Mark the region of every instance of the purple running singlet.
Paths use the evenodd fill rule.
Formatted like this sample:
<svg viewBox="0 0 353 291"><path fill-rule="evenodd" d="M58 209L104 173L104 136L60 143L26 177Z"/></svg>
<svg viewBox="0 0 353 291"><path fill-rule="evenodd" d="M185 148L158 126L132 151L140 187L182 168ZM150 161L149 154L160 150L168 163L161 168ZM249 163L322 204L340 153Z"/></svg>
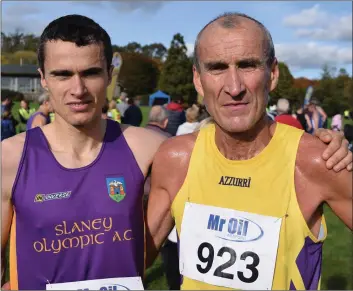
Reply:
<svg viewBox="0 0 353 291"><path fill-rule="evenodd" d="M27 132L23 153L13 189L14 218L12 224L10 243L10 280L11 288L17 290L33 290L46 289L46 284L60 283L109 278L143 276L144 268L144 222L142 205L144 177L125 139L117 122L107 120L107 127L101 151L94 162L87 166L75 169L67 169L59 164L50 150L49 145L41 129L35 128Z"/></svg>

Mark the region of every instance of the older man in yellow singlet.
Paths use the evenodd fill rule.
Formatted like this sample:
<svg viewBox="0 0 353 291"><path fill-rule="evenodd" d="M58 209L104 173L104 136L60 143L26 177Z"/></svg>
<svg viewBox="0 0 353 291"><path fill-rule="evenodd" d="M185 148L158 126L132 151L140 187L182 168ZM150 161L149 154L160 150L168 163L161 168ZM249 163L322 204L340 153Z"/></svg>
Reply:
<svg viewBox="0 0 353 291"><path fill-rule="evenodd" d="M199 33L195 47L194 84L199 94L203 96L206 107L215 122L202 128L199 132L170 139L164 142L156 155L152 170L152 187L148 204L147 219L154 247L158 249L175 222L179 239L180 272L182 276L182 289L230 289L261 290L280 289L284 290L309 289L318 289L321 275L322 245L327 233L322 204L328 204L333 212L352 230L352 174L346 170L338 172L327 168L322 156L326 146L316 138L298 129L268 120L266 113L267 97L278 83L279 71L271 35L261 23L244 14L230 13L221 16L212 21Z"/></svg>

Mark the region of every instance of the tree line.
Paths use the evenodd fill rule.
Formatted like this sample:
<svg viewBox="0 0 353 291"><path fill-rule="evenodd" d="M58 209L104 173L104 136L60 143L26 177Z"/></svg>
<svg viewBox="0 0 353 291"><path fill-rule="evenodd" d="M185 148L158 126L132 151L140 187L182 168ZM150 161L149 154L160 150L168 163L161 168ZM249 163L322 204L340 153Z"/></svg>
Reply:
<svg viewBox="0 0 353 291"><path fill-rule="evenodd" d="M192 56L188 56L184 37L178 33L173 36L168 49L162 43L155 43L143 45L137 42L131 42L124 46L113 45L113 51L122 54L123 62L119 76L119 85L131 96L141 95L147 101L147 96L157 90L162 90L173 98L183 97L191 102L196 100L197 94L193 86L192 67L193 62ZM302 106L307 86L313 86L314 90L313 96L321 102L323 107L329 115L348 109L353 111L353 86L352 77L343 69L338 70L324 64L320 80L310 80L306 78L294 78L285 62L279 62L280 78L277 88L270 95L270 103L275 104L280 97L289 99L293 107ZM2 64L37 64L36 52L39 42L39 37L32 34L25 34L17 30L13 33L1 33Z"/></svg>

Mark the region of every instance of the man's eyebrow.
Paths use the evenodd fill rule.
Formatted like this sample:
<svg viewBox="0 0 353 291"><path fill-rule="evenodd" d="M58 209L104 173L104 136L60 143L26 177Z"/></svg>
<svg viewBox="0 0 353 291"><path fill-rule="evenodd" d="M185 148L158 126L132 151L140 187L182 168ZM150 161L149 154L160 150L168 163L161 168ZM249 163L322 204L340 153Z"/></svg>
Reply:
<svg viewBox="0 0 353 291"><path fill-rule="evenodd" d="M74 73L72 71L68 70L52 70L51 72L50 70L50 75L55 76L72 76Z"/></svg>
<svg viewBox="0 0 353 291"><path fill-rule="evenodd" d="M66 69L62 70L56 70L50 71L50 75L55 76L70 76L74 75L74 72L69 70L65 70ZM91 67L93 68L89 68L80 72L80 75L95 74L101 73L104 70L100 67Z"/></svg>
<svg viewBox="0 0 353 291"><path fill-rule="evenodd" d="M252 57L248 57L250 58L246 58L238 60L236 63L237 64L252 63L250 64L260 65L264 63L264 61L258 58Z"/></svg>
<svg viewBox="0 0 353 291"><path fill-rule="evenodd" d="M98 74L102 72L103 70L103 68L99 67L93 67L88 69L87 69L81 72L81 74L85 75L88 74Z"/></svg>
<svg viewBox="0 0 353 291"><path fill-rule="evenodd" d="M229 65L225 62L220 60L221 61L212 61L206 62L204 63L204 67L209 70L210 69L211 69L222 66L227 66Z"/></svg>

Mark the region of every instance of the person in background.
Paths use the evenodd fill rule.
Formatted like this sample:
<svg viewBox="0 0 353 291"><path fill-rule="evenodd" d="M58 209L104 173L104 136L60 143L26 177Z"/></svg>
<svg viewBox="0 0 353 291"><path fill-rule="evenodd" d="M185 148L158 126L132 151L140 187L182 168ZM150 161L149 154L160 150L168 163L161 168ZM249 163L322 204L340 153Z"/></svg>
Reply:
<svg viewBox="0 0 353 291"><path fill-rule="evenodd" d="M319 102L316 98L312 98L309 103L308 108L308 114L310 118L310 121L312 129L307 132L311 133L315 130L319 128L325 128L325 124L327 119L327 116L323 109L319 106Z"/></svg>
<svg viewBox="0 0 353 291"><path fill-rule="evenodd" d="M304 106L299 106L295 112L292 116L296 118L300 123L301 124L303 129L307 132L311 130L311 124L309 116L307 113L307 109L304 109Z"/></svg>
<svg viewBox="0 0 353 291"><path fill-rule="evenodd" d="M34 115L35 110L34 108L30 108L29 106L29 102L25 99L22 99L20 102L20 107L18 111L19 115L19 121L20 121L18 129L20 133L26 131L26 125L28 120L33 113Z"/></svg>
<svg viewBox="0 0 353 291"><path fill-rule="evenodd" d="M168 119L166 110L163 106L157 105L151 107L151 109L149 113L149 117L147 125L145 127L146 129L151 130L167 138L172 137L171 133L166 132L165 129L168 123ZM148 195L150 191L151 182L150 177L150 172L149 172L144 185L144 206L146 210L147 205Z"/></svg>
<svg viewBox="0 0 353 291"><path fill-rule="evenodd" d="M331 128L332 130L337 131L341 131L342 129L342 116L337 109L336 111L333 117L332 116Z"/></svg>
<svg viewBox="0 0 353 291"><path fill-rule="evenodd" d="M344 119L348 119L346 120L350 119L350 115L349 110L345 110L344 113Z"/></svg>
<svg viewBox="0 0 353 291"><path fill-rule="evenodd" d="M49 99L49 95L47 93L43 93L43 94L39 96L38 101L40 105L37 111L31 115L27 122L26 126L27 130L34 128L39 126L40 127L50 123L51 122L50 118L50 114L53 110Z"/></svg>
<svg viewBox="0 0 353 291"><path fill-rule="evenodd" d="M277 114L274 118L275 121L280 123L289 125L295 127L299 129L303 129L303 128L300 122L290 114L289 113L290 105L288 100L284 98L282 98L277 101Z"/></svg>
<svg viewBox="0 0 353 291"><path fill-rule="evenodd" d="M141 123L143 118L141 109L137 106L136 105L133 98L129 98L128 100L128 104L129 106L126 110L123 117L122 118L122 123L127 124L134 126L139 127Z"/></svg>
<svg viewBox="0 0 353 291"><path fill-rule="evenodd" d="M125 112L129 106L127 102L127 94L126 92L122 92L116 106L118 111L120 112L121 117L124 117Z"/></svg>
<svg viewBox="0 0 353 291"><path fill-rule="evenodd" d="M29 107L29 103L26 99L22 99L20 102L20 106L19 113L20 121L25 124L27 124L27 122L31 115L34 114L35 110L36 109L32 108Z"/></svg>
<svg viewBox="0 0 353 291"><path fill-rule="evenodd" d="M11 109L12 105L12 101L9 97L5 97L1 102L1 114L2 114L6 111L4 110L9 110L10 107Z"/></svg>
<svg viewBox="0 0 353 291"><path fill-rule="evenodd" d="M102 119L107 119L109 118L108 115L109 106L108 101L103 105L102 110Z"/></svg>
<svg viewBox="0 0 353 291"><path fill-rule="evenodd" d="M199 112L200 110L198 106L194 104L194 105L186 110L186 122L185 122L178 127L176 134L176 136L190 133L194 132L195 129L199 124L198 120L199 116Z"/></svg>
<svg viewBox="0 0 353 291"><path fill-rule="evenodd" d="M328 117L326 113L323 108L319 105L319 102L316 107L317 110L319 114L321 119L322 119L322 128L328 128L328 120L327 116Z"/></svg>
<svg viewBox="0 0 353 291"><path fill-rule="evenodd" d="M152 130L161 134L167 137L168 138L172 136L172 135L164 130L166 129L168 122L168 118L166 109L163 106L157 105L153 106L152 107L149 114L149 119L147 124L145 128Z"/></svg>
<svg viewBox="0 0 353 291"><path fill-rule="evenodd" d="M120 113L117 109L117 106L116 101L112 100L109 103L109 109L107 114L109 118L120 123L121 123L121 117Z"/></svg>
<svg viewBox="0 0 353 291"><path fill-rule="evenodd" d="M175 136L177 131L178 127L186 121L185 112L183 108L184 100L182 97L178 97L174 100L176 101L171 101L166 107L166 108L168 112L168 119L169 121L166 129L171 135Z"/></svg>
<svg viewBox="0 0 353 291"><path fill-rule="evenodd" d="M1 141L5 139L9 138L15 135L16 133L15 127L11 113L11 111L5 108L1 116Z"/></svg>
<svg viewBox="0 0 353 291"><path fill-rule="evenodd" d="M209 113L208 113L206 108L205 105L201 104L200 106L199 104L199 110L200 108L198 121L200 122L209 117L210 116Z"/></svg>

